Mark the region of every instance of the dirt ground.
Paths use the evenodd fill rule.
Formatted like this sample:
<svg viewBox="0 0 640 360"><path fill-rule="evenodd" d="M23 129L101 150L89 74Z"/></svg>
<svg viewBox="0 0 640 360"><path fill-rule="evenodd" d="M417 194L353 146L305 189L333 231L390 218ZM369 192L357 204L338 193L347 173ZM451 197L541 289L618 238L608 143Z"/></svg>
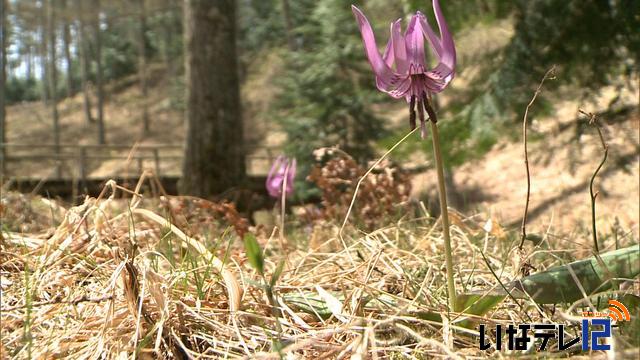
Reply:
<svg viewBox="0 0 640 360"><path fill-rule="evenodd" d="M614 92L613 88L606 88L592 101L583 103L573 100L564 100L558 105L553 115L537 119L529 119L533 121L529 133L529 157L531 177L531 193L529 211L529 231L553 233L581 229L591 229L591 206L589 191L589 180L603 157L603 150L595 128L587 124L587 117L578 113L579 108L587 112L595 112L606 107ZM617 114L603 114L597 118L603 129L604 137L609 147L608 158L595 181L594 188L598 193L596 205L598 231L609 233L618 225L619 236L630 236L629 231L638 239L639 215L639 157L640 153L639 112L637 105L637 89L627 89L623 95ZM480 159L464 165L454 170L456 189L466 206L465 212L473 214L480 212L484 221L490 217L502 224L514 228L520 226L526 197L526 176L522 143L512 142L503 142L496 145ZM435 198L436 178L432 170L413 177L413 194L432 193L430 198Z"/></svg>

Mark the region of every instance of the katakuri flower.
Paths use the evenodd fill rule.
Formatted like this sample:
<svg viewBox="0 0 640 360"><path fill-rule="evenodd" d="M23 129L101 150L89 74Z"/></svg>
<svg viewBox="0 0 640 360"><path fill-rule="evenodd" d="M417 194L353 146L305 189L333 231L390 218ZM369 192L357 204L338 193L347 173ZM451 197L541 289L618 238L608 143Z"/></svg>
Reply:
<svg viewBox="0 0 640 360"><path fill-rule="evenodd" d="M270 196L277 198L282 197L283 184L286 180L286 189L285 191L286 195L292 195L294 188L293 183L296 172L296 159L288 159L281 155L274 162L268 174L266 182L266 188Z"/></svg>
<svg viewBox="0 0 640 360"><path fill-rule="evenodd" d="M378 50L374 34L369 22L363 13L356 7L352 5L352 10L358 22L364 45L366 55L376 76L377 88L395 98L406 98L410 108L410 124L412 131L416 126L416 104L421 125L421 136L425 137L424 110L431 111L427 98L432 94L442 92L455 76L456 54L454 43L443 15L438 0L433 0L433 7L440 34L439 38L428 23L426 16L418 11L411 19L404 35L401 34L401 18L390 25L390 36L383 56ZM437 65L433 69L428 69L425 58L425 39L429 42L437 61Z"/></svg>

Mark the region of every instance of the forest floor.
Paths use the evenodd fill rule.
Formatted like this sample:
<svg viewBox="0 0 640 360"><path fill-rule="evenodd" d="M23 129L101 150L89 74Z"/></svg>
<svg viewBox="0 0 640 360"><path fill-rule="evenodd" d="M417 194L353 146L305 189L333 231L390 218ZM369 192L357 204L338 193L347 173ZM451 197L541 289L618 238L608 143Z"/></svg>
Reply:
<svg viewBox="0 0 640 360"><path fill-rule="evenodd" d="M353 221L339 222L288 216L284 233L264 226L251 226L227 206L189 197L138 197L135 189L124 189L110 182L101 198L88 198L80 206L65 208L65 204L36 196L3 192L0 215L3 219L0 246L0 358L25 358L122 359L135 354L140 359L235 358L253 359L366 358L480 358L490 356L605 358L610 354L600 351L581 351L580 345L560 352L554 339L543 353L536 353L536 345L523 352L506 350L506 338L502 350L479 350L480 323L486 325L488 341L493 342L495 326L533 323L562 324L570 338L580 337L583 311L607 311L607 299L616 299L630 308L632 322L619 321L608 343L618 358L637 358L640 354L640 283L638 279L638 239L625 227L598 238L603 260L611 273L602 277L587 276L590 268L603 275L599 261L592 257L587 266L569 262L591 257L590 231L582 229L563 234L544 232L536 242L526 242L522 251L517 251L518 233L475 215L470 217L451 212L455 280L458 293L457 312L447 312L444 247L440 220L428 215L395 219L380 218L376 229L362 229ZM522 271L538 272L553 269L553 279L534 279L526 294L515 293L510 282L521 277ZM529 299L541 290L543 295L560 293L540 306ZM501 284L512 290L512 299L501 292ZM616 278L615 290L588 296L608 288Z"/></svg>

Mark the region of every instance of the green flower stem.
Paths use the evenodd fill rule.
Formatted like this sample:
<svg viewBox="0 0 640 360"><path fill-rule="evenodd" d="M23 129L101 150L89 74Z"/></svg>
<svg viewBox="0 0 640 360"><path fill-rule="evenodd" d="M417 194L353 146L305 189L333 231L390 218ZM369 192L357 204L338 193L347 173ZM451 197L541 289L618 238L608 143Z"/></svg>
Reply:
<svg viewBox="0 0 640 360"><path fill-rule="evenodd" d="M427 110L430 116L430 120L434 153L436 165L441 215L445 248L446 271L447 279L447 287L450 311L455 311L456 297L457 299L454 280L452 250L450 236L450 228L447 203L443 164L440 148L440 144L438 128L435 113L429 104L427 104Z"/></svg>

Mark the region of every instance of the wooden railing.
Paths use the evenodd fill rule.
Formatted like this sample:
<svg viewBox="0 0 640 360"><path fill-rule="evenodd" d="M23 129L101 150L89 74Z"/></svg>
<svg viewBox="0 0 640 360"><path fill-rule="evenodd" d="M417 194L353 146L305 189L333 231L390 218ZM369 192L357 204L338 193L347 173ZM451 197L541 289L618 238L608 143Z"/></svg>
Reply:
<svg viewBox="0 0 640 360"><path fill-rule="evenodd" d="M28 164L40 166L52 167L51 178L73 178L83 181L87 179L95 166L110 160L122 160L125 165L107 176L125 176L139 174L145 169L152 168L158 176L164 175L161 164L168 162L172 163L170 167L180 171L180 166L183 156L183 145L149 145L145 144L123 145L110 144L106 145L89 145L67 144L56 145L50 144L24 144L0 143L1 152L4 156L3 162L7 177L16 177L23 178L38 177L20 170L22 165L29 170ZM268 167L275 159L278 149L266 147L248 147L247 152L247 168L251 169L254 162L261 161L261 168ZM147 162L152 162L153 166L145 165Z"/></svg>

